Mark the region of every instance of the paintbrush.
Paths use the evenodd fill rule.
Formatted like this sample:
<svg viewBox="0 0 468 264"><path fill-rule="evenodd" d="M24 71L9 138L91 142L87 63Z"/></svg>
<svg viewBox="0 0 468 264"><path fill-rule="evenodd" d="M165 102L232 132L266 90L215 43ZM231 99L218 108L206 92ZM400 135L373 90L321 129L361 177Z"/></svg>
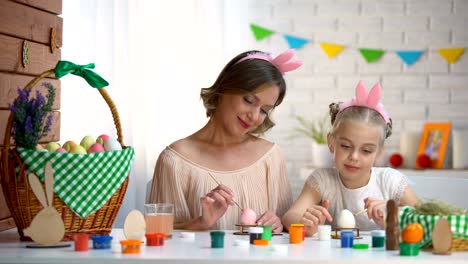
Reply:
<svg viewBox="0 0 468 264"><path fill-rule="evenodd" d="M355 216L363 214L367 212L367 208L366 208L362 210L361 210L356 213L355 212Z"/></svg>
<svg viewBox="0 0 468 264"><path fill-rule="evenodd" d="M221 185L211 173L208 173L213 180L214 180L216 184ZM238 203L234 200L233 199L234 204L240 209L242 210L242 209Z"/></svg>

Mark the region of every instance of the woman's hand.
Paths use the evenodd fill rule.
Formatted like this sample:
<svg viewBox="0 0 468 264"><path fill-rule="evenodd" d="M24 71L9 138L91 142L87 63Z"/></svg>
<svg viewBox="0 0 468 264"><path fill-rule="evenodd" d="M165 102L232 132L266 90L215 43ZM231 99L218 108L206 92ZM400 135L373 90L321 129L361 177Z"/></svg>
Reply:
<svg viewBox="0 0 468 264"><path fill-rule="evenodd" d="M283 230L283 226L281 222L281 220L274 212L270 211L266 211L257 221L256 223L259 225L271 225L272 227L272 232L275 233L281 233Z"/></svg>
<svg viewBox="0 0 468 264"><path fill-rule="evenodd" d="M379 226L384 227L384 216L386 209L386 203L388 203L384 200L379 200L368 197L364 199L364 206L367 210L367 212L368 218L374 220L374 222L378 224Z"/></svg>
<svg viewBox="0 0 468 264"><path fill-rule="evenodd" d="M323 225L327 219L330 222L334 221L327 208L329 204L328 200L323 201L323 206L317 205L312 206L311 208L307 208L303 215L301 219L301 221L305 226L306 230L306 234L307 236L311 236L317 232L318 230L318 225Z"/></svg>
<svg viewBox="0 0 468 264"><path fill-rule="evenodd" d="M207 194L201 198L202 212L201 220L204 226L208 229L215 224L218 219L223 216L229 206L234 204L233 201L233 194L232 190L225 186L221 184Z"/></svg>

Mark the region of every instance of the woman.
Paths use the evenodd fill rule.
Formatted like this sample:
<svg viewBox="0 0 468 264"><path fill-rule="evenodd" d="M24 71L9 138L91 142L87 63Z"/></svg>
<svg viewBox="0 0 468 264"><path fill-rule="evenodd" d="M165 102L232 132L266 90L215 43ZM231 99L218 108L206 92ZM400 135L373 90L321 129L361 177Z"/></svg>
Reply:
<svg viewBox="0 0 468 264"><path fill-rule="evenodd" d="M220 229L236 229L242 208L250 208L258 214L256 225L272 225L273 232L281 232L283 228L280 217L290 207L292 200L290 186L283 157L278 145L258 137L275 125L270 118L271 111L281 103L285 95L286 87L283 74L299 67L303 62L290 60L294 54L293 50L289 50L275 58L266 53L258 51L245 52L232 59L224 68L212 86L201 90L201 95L209 120L205 126L193 134L175 142L162 151L157 161L150 199L150 203L173 203L175 207L175 228L197 230Z"/></svg>

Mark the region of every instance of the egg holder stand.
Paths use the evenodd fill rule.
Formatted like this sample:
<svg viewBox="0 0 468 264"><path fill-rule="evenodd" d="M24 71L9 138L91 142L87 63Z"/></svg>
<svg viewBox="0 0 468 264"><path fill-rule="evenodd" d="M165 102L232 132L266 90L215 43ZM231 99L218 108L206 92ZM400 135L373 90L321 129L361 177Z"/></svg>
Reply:
<svg viewBox="0 0 468 264"><path fill-rule="evenodd" d="M331 238L334 239L341 239L341 237L339 233L339 231L353 231L354 235L355 233L354 239L361 239L364 237L360 236L359 230L360 229L356 227L354 228L345 228L333 227L334 234L331 234Z"/></svg>
<svg viewBox="0 0 468 264"><path fill-rule="evenodd" d="M22 160L16 148L10 145L11 135L13 124L13 113L10 112L6 125L3 147L1 151L0 164L0 181L7 205L15 223L21 241L31 241L30 237L24 235L23 230L31 224L32 220L43 207L35 197L27 179L27 166ZM73 235L77 233L84 233L96 235L109 235L123 201L129 182L129 175L108 201L98 210L84 219L77 216L59 197L55 196L53 200L53 207L61 214L65 227L65 236L63 240L73 240ZM104 87L97 89L107 104L111 112L117 133L117 141L121 144L123 149L127 148L123 143L122 129L118 112L116 106ZM55 69L50 69L40 74L31 80L23 89L32 88L42 79L51 76L55 77Z"/></svg>
<svg viewBox="0 0 468 264"><path fill-rule="evenodd" d="M245 229L248 229L250 227L262 227L262 225L251 225L239 224L235 224L235 226L239 227L239 231L234 232L233 234L236 235L249 235L249 232ZM279 233L272 233L273 236L280 236L283 234Z"/></svg>

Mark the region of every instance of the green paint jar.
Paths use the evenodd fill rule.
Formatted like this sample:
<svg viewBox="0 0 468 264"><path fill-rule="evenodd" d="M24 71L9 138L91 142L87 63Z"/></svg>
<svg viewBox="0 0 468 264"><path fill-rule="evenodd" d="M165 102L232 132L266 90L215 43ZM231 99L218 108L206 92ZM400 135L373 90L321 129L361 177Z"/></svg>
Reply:
<svg viewBox="0 0 468 264"><path fill-rule="evenodd" d="M271 241L272 237L272 226L263 226L263 231L261 239L264 240L266 240Z"/></svg>
<svg viewBox="0 0 468 264"><path fill-rule="evenodd" d="M385 247L385 231L383 230L373 230L372 232L371 230L372 242L372 247L375 248L381 248Z"/></svg>
<svg viewBox="0 0 468 264"><path fill-rule="evenodd" d="M212 231L210 232L211 240L211 248L224 248L224 240L225 232L221 231Z"/></svg>

